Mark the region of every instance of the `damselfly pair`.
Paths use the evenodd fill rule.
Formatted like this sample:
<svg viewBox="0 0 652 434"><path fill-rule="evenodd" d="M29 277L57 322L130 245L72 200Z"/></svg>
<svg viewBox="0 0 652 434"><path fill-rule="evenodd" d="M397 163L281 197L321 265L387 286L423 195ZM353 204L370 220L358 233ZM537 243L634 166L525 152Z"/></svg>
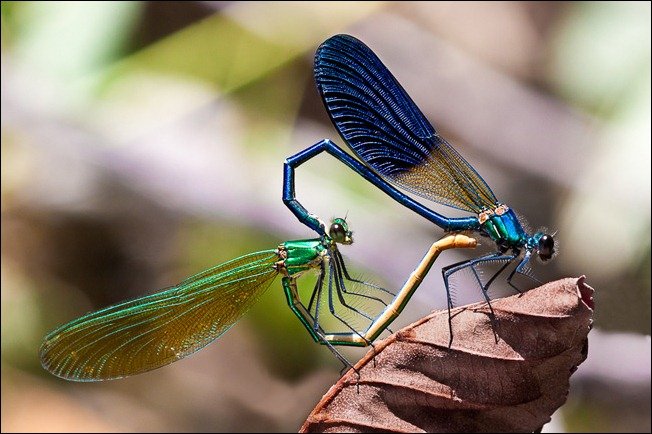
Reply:
<svg viewBox="0 0 652 434"><path fill-rule="evenodd" d="M459 232L474 232L495 242L497 249L495 253L448 266L443 269L449 311L453 307L449 283L451 276L463 270L471 270L488 303L487 289L512 262L519 261L506 280L511 286L514 275L523 272L534 253L546 262L554 255L553 236L538 232L532 235L526 233L514 212L496 199L490 188L471 166L439 135L389 71L366 45L351 36L337 35L324 42L317 51L315 58L315 81L333 123L360 162L329 140L324 140L286 160L284 168L283 200L300 221L318 233L319 238L284 242L276 248L243 256L200 273L166 290L90 313L55 330L46 336L40 348L41 364L50 372L65 379L77 381L95 381L125 377L158 368L194 353L222 335L249 309L279 274L289 306L316 341L327 346L344 364L349 365L333 345L365 346L372 343L400 313L441 251L450 248L474 247L476 241ZM351 233L345 219L335 219L329 227L299 203L294 194L295 168L325 150L398 202L424 217L447 232L453 233L434 244L400 290L394 293L376 285L353 278L349 273L338 247L353 243ZM433 201L471 212L471 217L447 219L397 190L395 186ZM308 297L302 297L299 288L303 274L317 271L317 279ZM500 264L498 271L483 283L477 268L486 263ZM345 331L331 332L325 328L323 318L329 314ZM349 315L361 318L363 325L352 324ZM449 346L453 338L451 327Z"/></svg>

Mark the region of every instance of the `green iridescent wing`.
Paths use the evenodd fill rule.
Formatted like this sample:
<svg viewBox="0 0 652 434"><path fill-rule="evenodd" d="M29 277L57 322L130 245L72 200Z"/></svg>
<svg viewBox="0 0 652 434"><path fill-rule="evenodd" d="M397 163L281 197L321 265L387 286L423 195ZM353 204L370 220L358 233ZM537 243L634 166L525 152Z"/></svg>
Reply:
<svg viewBox="0 0 652 434"><path fill-rule="evenodd" d="M55 330L45 337L39 352L42 366L55 375L68 380L79 381L96 381L121 378L155 369L183 358L199 350L227 331L255 302L265 291L278 274L272 265L279 260L273 249L243 256L190 277L178 285L154 294L118 304L86 315Z"/></svg>

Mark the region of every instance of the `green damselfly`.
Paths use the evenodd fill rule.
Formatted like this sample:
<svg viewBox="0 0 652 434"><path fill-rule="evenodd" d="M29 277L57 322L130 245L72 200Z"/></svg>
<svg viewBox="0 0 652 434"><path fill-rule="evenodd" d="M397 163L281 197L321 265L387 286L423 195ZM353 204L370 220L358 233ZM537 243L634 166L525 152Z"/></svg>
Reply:
<svg viewBox="0 0 652 434"><path fill-rule="evenodd" d="M186 357L212 342L233 326L270 286L277 276L282 275L282 285L288 304L315 341L327 346L345 365L351 366L333 345L367 346L379 336L400 313L440 253L449 248L475 247L476 241L461 234L447 236L433 245L396 295L376 285L352 278L346 268L338 246L353 243L352 235L345 220L338 218L333 220L328 232L319 238L284 242L276 248L242 256L197 274L168 289L89 313L54 330L45 337L39 352L43 367L56 376L73 381L97 381L121 378L153 370ZM302 299L298 283L304 274L315 272L317 277L306 304ZM324 317L329 314L331 322L342 325L338 331L328 331ZM354 325L347 317L358 317L362 325Z"/></svg>

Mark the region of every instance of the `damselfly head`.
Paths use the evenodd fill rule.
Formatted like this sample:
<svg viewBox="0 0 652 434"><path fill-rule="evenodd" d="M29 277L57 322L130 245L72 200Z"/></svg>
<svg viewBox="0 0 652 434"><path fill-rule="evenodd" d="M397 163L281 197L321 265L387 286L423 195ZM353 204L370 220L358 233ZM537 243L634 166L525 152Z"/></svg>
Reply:
<svg viewBox="0 0 652 434"><path fill-rule="evenodd" d="M345 219L341 218L334 218L329 229L329 237L337 243L348 245L353 243L352 233L349 229L348 224Z"/></svg>

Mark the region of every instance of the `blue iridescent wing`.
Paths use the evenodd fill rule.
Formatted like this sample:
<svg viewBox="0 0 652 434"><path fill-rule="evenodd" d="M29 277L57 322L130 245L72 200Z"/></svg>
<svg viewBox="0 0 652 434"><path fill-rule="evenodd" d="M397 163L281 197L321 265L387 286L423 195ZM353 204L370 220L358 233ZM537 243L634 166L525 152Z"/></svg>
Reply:
<svg viewBox="0 0 652 434"><path fill-rule="evenodd" d="M316 52L314 69L316 83L332 122L351 149L365 164L389 182L423 197L446 205L478 214L486 208L493 209L497 201L493 193L486 183L465 159L438 134L406 92L379 59L365 44L350 35L337 35L325 41Z"/></svg>

